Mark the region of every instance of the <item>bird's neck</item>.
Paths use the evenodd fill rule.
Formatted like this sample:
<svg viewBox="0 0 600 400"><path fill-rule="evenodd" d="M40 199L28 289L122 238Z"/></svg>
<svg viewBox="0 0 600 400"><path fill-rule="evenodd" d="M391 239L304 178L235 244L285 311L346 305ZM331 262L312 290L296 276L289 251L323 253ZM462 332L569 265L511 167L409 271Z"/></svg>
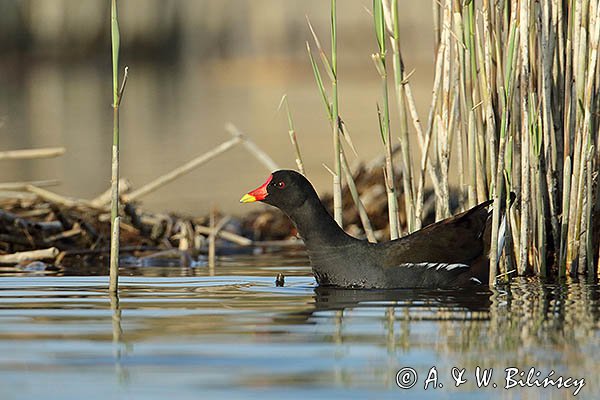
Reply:
<svg viewBox="0 0 600 400"><path fill-rule="evenodd" d="M346 234L335 221L328 212L317 197L309 197L301 206L296 208L288 215L294 223L300 235L309 251L315 247L332 246L344 244L355 239Z"/></svg>

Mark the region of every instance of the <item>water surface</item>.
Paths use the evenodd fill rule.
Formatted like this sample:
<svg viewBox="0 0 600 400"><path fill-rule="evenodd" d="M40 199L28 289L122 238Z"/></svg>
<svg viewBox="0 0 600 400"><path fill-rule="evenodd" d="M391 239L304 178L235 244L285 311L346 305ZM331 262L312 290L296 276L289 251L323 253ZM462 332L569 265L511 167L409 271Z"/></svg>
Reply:
<svg viewBox="0 0 600 400"><path fill-rule="evenodd" d="M89 270L67 271L24 271L4 267L0 273L0 394L2 399L71 399L260 398L414 398L505 398L509 399L572 398L576 388L505 388L506 368L515 367L526 374L533 367L540 381L554 369L554 377L586 379L578 398L594 398L600 389L598 381L600 345L598 286L579 282L549 285L533 279L515 279L512 284L492 293L485 289L462 291L398 290L337 290L317 287L305 257L300 252L278 255L221 257L214 271L203 265L193 268L123 268L119 300L108 297L106 276L89 276ZM396 383L397 371L410 367L418 374L418 382L410 389L400 389ZM488 387L478 388L474 375L477 367L494 370ZM463 368L466 382L455 388L452 367ZM274 278L280 272L286 275L285 287L275 287ZM426 391L423 387L428 376L432 379Z"/></svg>

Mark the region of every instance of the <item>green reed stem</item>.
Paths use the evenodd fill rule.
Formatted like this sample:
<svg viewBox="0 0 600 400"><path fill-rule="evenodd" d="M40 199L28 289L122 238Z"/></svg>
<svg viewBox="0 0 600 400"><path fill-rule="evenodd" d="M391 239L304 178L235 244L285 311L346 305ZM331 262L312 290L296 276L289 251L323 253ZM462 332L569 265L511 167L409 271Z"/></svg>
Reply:
<svg viewBox="0 0 600 400"><path fill-rule="evenodd" d="M388 213L390 236L392 240L397 239L400 235L400 231L398 215L398 205L395 190L395 175L393 163L390 124L389 109L389 99L387 83L386 51L385 40L385 26L383 6L383 0L373 0L373 13L375 25L375 30L378 47L379 52L373 55L372 57L379 75L382 89L383 103L383 114L380 118L380 128L385 150L385 181L388 203Z"/></svg>
<svg viewBox="0 0 600 400"><path fill-rule="evenodd" d="M399 135L402 158L402 174L404 194L407 225L408 232L412 232L415 230L416 220L415 215L414 182L412 168L412 163L409 138L408 133L408 119L405 101L404 80L404 67L400 47L400 37L398 7L398 0L392 0L391 9L391 17L393 28L391 39L393 55L394 79L395 83L398 112L400 123Z"/></svg>
<svg viewBox="0 0 600 400"><path fill-rule="evenodd" d="M111 35L112 57L113 97L113 136L111 172L111 235L110 258L110 272L109 291L112 293L118 293L119 247L120 227L119 206L119 108L124 92L128 75L128 68L126 67L121 87L119 87L118 77L119 65L119 57L120 37L118 21L117 4L117 0L111 0Z"/></svg>
<svg viewBox="0 0 600 400"><path fill-rule="evenodd" d="M117 0L111 0L111 28L113 87L113 140L112 151L111 200L111 241L110 264L110 277L109 290L114 293L118 291L119 229L119 218L118 214L119 206L119 123L118 96L118 79L120 38L118 22L117 7Z"/></svg>
<svg viewBox="0 0 600 400"><path fill-rule="evenodd" d="M332 125L333 137L334 159L333 194L334 206L334 218L338 225L343 226L341 177L342 172L341 159L341 149L339 124L338 93L337 66L337 7L336 0L331 0L331 71L333 76L332 85L332 104L331 108L332 114Z"/></svg>

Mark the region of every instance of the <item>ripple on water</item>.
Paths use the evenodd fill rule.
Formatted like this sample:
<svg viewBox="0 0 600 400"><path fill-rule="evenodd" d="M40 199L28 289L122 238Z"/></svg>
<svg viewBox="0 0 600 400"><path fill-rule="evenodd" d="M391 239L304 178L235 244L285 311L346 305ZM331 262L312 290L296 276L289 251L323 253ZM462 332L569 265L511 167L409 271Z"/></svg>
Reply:
<svg viewBox="0 0 600 400"><path fill-rule="evenodd" d="M26 276L3 271L0 280L0 380L6 398L37 398L46 395L49 387L56 398L97 397L165 398L168 392L182 398L197 398L201 393L230 398L275 397L283 391L287 397L398 397L405 394L432 396L437 393L416 388L406 393L395 385L395 372L404 366L412 366L422 375L435 365L448 384L446 389L471 398L487 398L495 392L479 390L474 383L454 388L448 374L454 365L474 371L476 365L501 371L509 366L529 367L587 378L584 395L598 392L600 365L592 355L600 353L599 286L578 282L550 285L535 279L518 279L498 290L343 290L317 287L306 260L264 256L251 258L230 257L211 274L208 268L127 268L122 271L119 300L108 297L106 276L78 276L72 271ZM542 391L515 388L514 397L564 397L569 393L565 388ZM286 274L285 287L275 287L275 274Z"/></svg>

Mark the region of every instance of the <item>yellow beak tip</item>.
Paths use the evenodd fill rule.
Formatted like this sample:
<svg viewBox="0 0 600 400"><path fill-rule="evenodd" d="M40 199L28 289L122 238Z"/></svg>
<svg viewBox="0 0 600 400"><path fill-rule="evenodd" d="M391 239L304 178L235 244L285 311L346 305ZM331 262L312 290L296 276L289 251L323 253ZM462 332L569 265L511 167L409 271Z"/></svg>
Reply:
<svg viewBox="0 0 600 400"><path fill-rule="evenodd" d="M249 194L245 194L240 200L240 203L246 203L255 202L256 200L255 196L253 196Z"/></svg>

